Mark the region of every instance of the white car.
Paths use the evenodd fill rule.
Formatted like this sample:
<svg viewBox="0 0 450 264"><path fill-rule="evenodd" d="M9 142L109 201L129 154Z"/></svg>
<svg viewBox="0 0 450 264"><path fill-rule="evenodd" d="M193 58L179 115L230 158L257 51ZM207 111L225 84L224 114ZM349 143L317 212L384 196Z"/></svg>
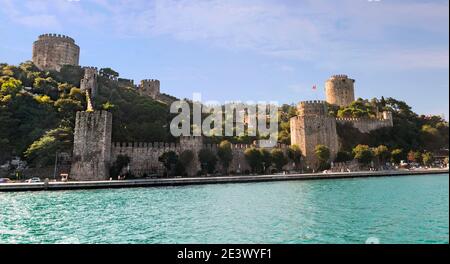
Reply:
<svg viewBox="0 0 450 264"><path fill-rule="evenodd" d="M28 180L27 179L27 183L32 183L41 182L40 178L36 177L34 177L32 178Z"/></svg>

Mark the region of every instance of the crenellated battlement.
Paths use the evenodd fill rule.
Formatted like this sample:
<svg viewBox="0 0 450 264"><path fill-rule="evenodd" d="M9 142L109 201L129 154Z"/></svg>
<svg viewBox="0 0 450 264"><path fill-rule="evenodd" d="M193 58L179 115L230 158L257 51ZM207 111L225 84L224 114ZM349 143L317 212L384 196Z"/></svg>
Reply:
<svg viewBox="0 0 450 264"><path fill-rule="evenodd" d="M75 43L74 39L68 36L62 34L48 33L47 34L43 34L39 35L38 40L51 40L53 39L67 41L73 43Z"/></svg>
<svg viewBox="0 0 450 264"><path fill-rule="evenodd" d="M332 79L348 79L348 76L344 74L334 74L336 75L332 75L331 78Z"/></svg>
<svg viewBox="0 0 450 264"><path fill-rule="evenodd" d="M85 66L83 67L82 68L86 71L94 72L98 72L98 68L93 66Z"/></svg>
<svg viewBox="0 0 450 264"><path fill-rule="evenodd" d="M300 116L325 116L327 113L327 106L325 101L319 100L313 100L311 101L303 101L298 104L297 109L299 113Z"/></svg>
<svg viewBox="0 0 450 264"><path fill-rule="evenodd" d="M336 118L336 122L340 124L351 123L353 127L357 128L360 132L365 133L369 133L369 132L380 128L387 127L393 127L393 124L392 113L388 111L384 111L382 114L382 117L374 118Z"/></svg>
<svg viewBox="0 0 450 264"><path fill-rule="evenodd" d="M326 101L330 104L341 106L347 106L352 103L355 99L354 92L354 84L355 80L350 78L346 75L342 74L338 74L336 75L332 75L325 83Z"/></svg>
<svg viewBox="0 0 450 264"><path fill-rule="evenodd" d="M157 83L161 82L157 79L145 79L141 80L141 83L146 83L159 82Z"/></svg>
<svg viewBox="0 0 450 264"><path fill-rule="evenodd" d="M124 85L125 85L136 88L137 86L134 84L134 80L132 79L118 78L118 83Z"/></svg>
<svg viewBox="0 0 450 264"><path fill-rule="evenodd" d="M33 42L32 61L37 67L42 70L50 70L59 71L62 66L66 65L79 66L79 56L80 48L75 43L74 39L64 35L50 33L52 34L43 34L39 36L37 40Z"/></svg>
<svg viewBox="0 0 450 264"><path fill-rule="evenodd" d="M300 104L305 105L310 105L325 104L325 101L321 100L309 100L305 101L301 101Z"/></svg>
<svg viewBox="0 0 450 264"><path fill-rule="evenodd" d="M152 98L153 99L157 99L160 94L160 81L156 79L143 79L145 80L141 80L140 84L137 89L137 90L140 94L144 96L148 96Z"/></svg>

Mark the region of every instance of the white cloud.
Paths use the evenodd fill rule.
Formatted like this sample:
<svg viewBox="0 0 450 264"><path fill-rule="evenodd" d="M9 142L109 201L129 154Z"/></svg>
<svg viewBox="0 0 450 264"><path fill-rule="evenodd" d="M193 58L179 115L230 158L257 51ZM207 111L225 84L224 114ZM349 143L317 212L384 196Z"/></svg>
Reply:
<svg viewBox="0 0 450 264"><path fill-rule="evenodd" d="M45 30L57 30L70 26L83 27L88 30L107 32L121 36L152 37L167 36L179 41L194 42L235 50L247 50L268 56L285 59L314 61L317 65L330 69L339 68L342 61L356 65L367 62L380 63L387 59L399 68L448 68L448 64L443 61L448 58L448 49L443 51L443 47L413 47L400 38L393 36L392 30L410 30L448 36L448 2L424 2L420 3L407 1L396 2L388 1L375 2L351 0L334 1L312 0L285 2L266 0L195 1L179 0L156 0L151 2L144 0L112 0L74 1L50 0L46 1L34 0L23 1L19 4L10 0L0 0L5 14L14 22L30 27L39 27ZM370 53L378 46L383 46L385 50L376 50L375 54Z"/></svg>

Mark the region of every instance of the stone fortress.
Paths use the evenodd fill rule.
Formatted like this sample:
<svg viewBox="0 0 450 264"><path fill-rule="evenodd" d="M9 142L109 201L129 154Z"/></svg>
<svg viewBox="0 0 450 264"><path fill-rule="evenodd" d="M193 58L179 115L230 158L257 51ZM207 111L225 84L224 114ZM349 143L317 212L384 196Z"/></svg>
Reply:
<svg viewBox="0 0 450 264"><path fill-rule="evenodd" d="M291 143L299 146L305 158L306 165L313 167L317 166L318 162L315 152L316 145L324 145L328 147L330 151L331 161L335 158L337 153L340 149L340 145L336 127L339 124L350 124L361 132L366 133L380 128L393 126L393 122L392 113L385 111L373 119L369 118L334 118L328 114L328 104L340 106L348 106L355 100L354 91L354 84L355 80L351 79L346 75L334 75L325 82L326 101L305 101L298 103L297 110L298 115L290 119Z"/></svg>
<svg viewBox="0 0 450 264"><path fill-rule="evenodd" d="M214 144L204 144L202 137L194 137L190 136L180 137L178 143L155 142L151 143L137 142L111 142L112 134L112 114L106 111L83 111L76 114L74 141L70 178L76 180L104 180L109 178L109 168L119 155L125 155L130 158L129 171L137 176L156 174L161 174L164 170L163 164L157 160L163 153L171 150L179 154L186 150L191 150L194 154L194 159L187 171L189 175L194 175L201 169L197 156L201 148L208 148L216 152L218 146ZM42 70L60 71L64 65L79 66L79 55L80 49L72 38L57 34L45 34L40 36L33 46L33 63ZM83 77L80 81L80 90L89 94L88 99L96 97L99 91L98 80L99 75L122 87L134 87L139 94L169 104L179 99L160 92L160 81L156 79L146 79L141 81L139 85L135 85L133 80L106 75L102 75L97 67L83 67L84 71ZM236 144L232 146L234 157L229 169L240 173L250 169L244 158L244 150L252 145ZM284 150L288 147L283 145Z"/></svg>
<svg viewBox="0 0 450 264"><path fill-rule="evenodd" d="M80 48L73 39L67 36L59 34L44 34L39 36L37 40L33 43L32 60L35 65L41 70L54 71L60 71L64 65L79 66ZM160 92L160 81L155 79L146 79L141 81L139 85L135 85L133 80L126 79L109 76L101 75L96 67L83 67L84 71L84 77L81 81L80 88L83 92L89 91L92 98L96 96L98 91L97 80L98 76L106 77L120 86L134 87L139 94L143 96L147 96L164 103L169 104L178 99L177 98Z"/></svg>
<svg viewBox="0 0 450 264"><path fill-rule="evenodd" d="M105 180L109 178L109 168L119 155L125 155L130 158L129 171L137 176L160 174L164 169L163 164L157 160L164 152L173 151L179 154L186 150L191 150L195 156L191 165L187 170L188 175L193 176L199 171L201 167L197 157L200 150L205 147L216 153L218 144L204 144L202 137L184 136L180 137L178 143L149 142L111 142L112 134L112 113L105 111L83 111L76 114L72 163L70 173L70 178L76 180ZM336 128L338 123L349 123L364 133L383 127L393 127L391 112L384 112L376 119L337 119L328 115L327 103L342 106L348 105L354 101L354 80L349 78L345 75L335 75L326 81L325 87L326 93L326 101L308 101L300 102L297 107L298 115L290 119L291 138L291 144L297 144L305 157L306 166L314 167L317 163L314 150L319 143L330 148L331 160L335 157L339 149L339 141ZM73 39L63 35L51 34L43 34L33 45L33 61L41 70L52 70L59 71L63 65L79 66L79 48L75 43ZM172 96L160 93L160 81L155 79L142 80L140 85L135 85L133 80L102 75L120 86L134 87L139 94L169 104L177 99ZM93 98L98 94L98 79L101 75L96 67L83 67L84 75L80 82L80 89ZM233 158L229 170L239 173L251 170L244 157L245 149L256 146L243 144L232 144ZM286 152L288 146L281 144L276 146ZM294 164L288 164L284 167L290 170Z"/></svg>

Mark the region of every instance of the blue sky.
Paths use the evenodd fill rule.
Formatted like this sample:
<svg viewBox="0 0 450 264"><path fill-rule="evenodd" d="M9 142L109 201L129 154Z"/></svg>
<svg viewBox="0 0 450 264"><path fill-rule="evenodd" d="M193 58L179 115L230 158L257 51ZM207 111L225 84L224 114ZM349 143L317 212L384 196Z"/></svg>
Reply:
<svg viewBox="0 0 450 264"><path fill-rule="evenodd" d="M191 98L193 92L201 92L205 100L277 101L281 103L296 103L301 100L324 99L324 82L331 74L346 74L355 79L355 92L357 97L368 98L386 96L406 101L418 114L444 114L447 120L449 115L449 1L377 0L304 1L234 0L227 1L141 0L0 0L0 30L2 37L0 44L0 62L15 64L31 59L32 43L41 33L58 33L72 36L81 48L80 64L84 66L111 67L119 72L121 77L136 79L158 78L161 82L161 91L182 98ZM317 84L317 92L310 88Z"/></svg>

